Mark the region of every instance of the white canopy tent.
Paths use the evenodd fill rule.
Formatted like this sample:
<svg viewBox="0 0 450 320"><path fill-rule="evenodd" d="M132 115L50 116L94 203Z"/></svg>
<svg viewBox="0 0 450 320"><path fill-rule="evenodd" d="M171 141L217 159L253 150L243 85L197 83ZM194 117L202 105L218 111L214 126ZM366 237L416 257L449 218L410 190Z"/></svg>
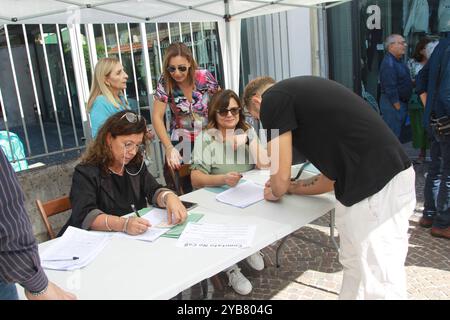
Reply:
<svg viewBox="0 0 450 320"><path fill-rule="evenodd" d="M325 9L352 0L197 0L72 0L0 0L0 23L9 24L63 24L110 23L175 22L201 22L218 21L224 69L225 86L238 92L239 87L240 45L240 33L241 19L275 13L296 8L305 7Z"/></svg>

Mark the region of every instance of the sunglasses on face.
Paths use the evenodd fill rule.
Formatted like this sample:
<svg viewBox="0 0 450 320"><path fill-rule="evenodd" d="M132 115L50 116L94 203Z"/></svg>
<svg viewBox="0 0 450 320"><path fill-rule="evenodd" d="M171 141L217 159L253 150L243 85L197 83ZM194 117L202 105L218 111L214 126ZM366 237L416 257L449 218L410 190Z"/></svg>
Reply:
<svg viewBox="0 0 450 320"><path fill-rule="evenodd" d="M217 112L221 117L225 117L227 116L230 111L233 116L234 116L238 115L241 108L232 108L230 109L224 108L217 111Z"/></svg>
<svg viewBox="0 0 450 320"><path fill-rule="evenodd" d="M177 67L173 66L171 66L167 67L167 71L170 73L174 73L178 68L178 71L182 72L186 72L188 68L187 66L181 65Z"/></svg>
<svg viewBox="0 0 450 320"><path fill-rule="evenodd" d="M141 115L137 115L137 114L130 112L128 112L121 116L120 120L123 120L121 119L126 118L128 122L132 123L136 123L140 122L142 118Z"/></svg>

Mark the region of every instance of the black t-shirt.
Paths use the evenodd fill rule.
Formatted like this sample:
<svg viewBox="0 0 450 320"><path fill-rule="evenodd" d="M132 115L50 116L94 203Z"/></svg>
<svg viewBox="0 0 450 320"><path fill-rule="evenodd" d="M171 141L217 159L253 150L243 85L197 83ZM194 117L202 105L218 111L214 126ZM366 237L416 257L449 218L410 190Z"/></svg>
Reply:
<svg viewBox="0 0 450 320"><path fill-rule="evenodd" d="M269 142L274 136L269 129L279 129L279 135L292 130L293 145L325 175L330 179L335 181L335 196L344 206L350 206L378 192L398 173L409 167L411 163L398 140L376 112L360 97L348 89L336 82L322 78L309 76L301 76L281 81L270 88L263 94L260 117L264 128L268 130L267 136Z"/></svg>

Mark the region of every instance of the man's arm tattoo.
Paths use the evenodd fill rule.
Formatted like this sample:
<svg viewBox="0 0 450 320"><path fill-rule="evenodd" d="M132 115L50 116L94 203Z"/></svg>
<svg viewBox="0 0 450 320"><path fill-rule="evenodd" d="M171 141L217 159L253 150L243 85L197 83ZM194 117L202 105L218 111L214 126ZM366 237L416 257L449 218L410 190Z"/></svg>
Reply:
<svg viewBox="0 0 450 320"><path fill-rule="evenodd" d="M317 175L308 179L302 180L302 187L309 187L313 186L319 179L320 175L321 174Z"/></svg>

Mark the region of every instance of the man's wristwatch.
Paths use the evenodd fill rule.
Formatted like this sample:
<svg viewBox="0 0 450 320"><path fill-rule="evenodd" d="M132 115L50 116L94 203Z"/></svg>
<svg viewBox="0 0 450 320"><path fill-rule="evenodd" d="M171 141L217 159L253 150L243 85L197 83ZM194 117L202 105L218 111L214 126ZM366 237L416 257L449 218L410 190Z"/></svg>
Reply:
<svg viewBox="0 0 450 320"><path fill-rule="evenodd" d="M40 296L46 293L48 289L48 284L43 290L35 292L27 290L26 291L33 296Z"/></svg>

